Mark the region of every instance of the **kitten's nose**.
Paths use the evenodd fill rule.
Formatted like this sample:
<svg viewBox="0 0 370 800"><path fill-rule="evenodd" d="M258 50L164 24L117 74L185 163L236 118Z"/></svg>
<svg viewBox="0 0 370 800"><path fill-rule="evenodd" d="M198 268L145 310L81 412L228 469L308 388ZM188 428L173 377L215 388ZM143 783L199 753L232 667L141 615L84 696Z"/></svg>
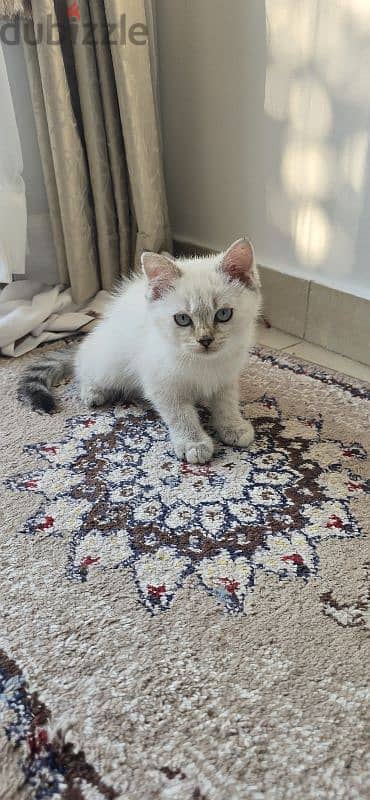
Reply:
<svg viewBox="0 0 370 800"><path fill-rule="evenodd" d="M212 337L207 337L207 336L199 339L198 342L207 349L209 349L208 348L214 340L214 338Z"/></svg>

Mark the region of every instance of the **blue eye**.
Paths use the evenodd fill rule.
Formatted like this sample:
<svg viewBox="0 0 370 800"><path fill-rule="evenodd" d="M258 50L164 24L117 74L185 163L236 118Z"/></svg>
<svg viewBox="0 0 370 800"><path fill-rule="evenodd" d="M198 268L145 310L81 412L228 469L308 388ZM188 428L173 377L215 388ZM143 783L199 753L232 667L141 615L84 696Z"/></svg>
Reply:
<svg viewBox="0 0 370 800"><path fill-rule="evenodd" d="M218 310L215 315L215 321L218 322L224 323L229 321L232 317L233 313L233 309L225 307Z"/></svg>
<svg viewBox="0 0 370 800"><path fill-rule="evenodd" d="M174 319L177 325L181 327L186 327L192 324L192 320L191 319L187 314L183 313L179 313L179 314L174 315Z"/></svg>

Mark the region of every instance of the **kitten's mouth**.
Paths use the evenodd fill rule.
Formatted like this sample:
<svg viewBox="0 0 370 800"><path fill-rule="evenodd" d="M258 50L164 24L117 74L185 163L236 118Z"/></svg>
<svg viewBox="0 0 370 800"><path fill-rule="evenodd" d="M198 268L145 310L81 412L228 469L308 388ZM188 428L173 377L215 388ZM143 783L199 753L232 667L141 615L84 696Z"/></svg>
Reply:
<svg viewBox="0 0 370 800"><path fill-rule="evenodd" d="M200 346L201 347L195 349L195 353L200 354L198 355L210 356L217 353L220 347L216 346L211 346L207 348Z"/></svg>

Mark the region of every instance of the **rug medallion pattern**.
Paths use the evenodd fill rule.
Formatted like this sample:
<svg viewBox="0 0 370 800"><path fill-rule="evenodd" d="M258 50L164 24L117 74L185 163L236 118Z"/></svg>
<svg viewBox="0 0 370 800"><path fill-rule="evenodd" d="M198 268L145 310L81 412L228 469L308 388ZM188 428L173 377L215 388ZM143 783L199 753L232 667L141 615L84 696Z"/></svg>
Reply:
<svg viewBox="0 0 370 800"><path fill-rule="evenodd" d="M62 537L66 543L64 568L70 580L87 581L93 570L131 568L140 599L152 614L167 609L187 575L195 573L204 589L230 612L248 611L248 601L262 571L287 579L307 580L319 572L318 544L325 539L358 537L362 535L351 500L370 491L370 483L355 472L355 461L367 459L367 453L360 444L322 438L322 418L284 417L275 398L265 395L243 406L243 413L255 423L256 440L247 451L219 445L214 460L203 466L180 463L173 454L165 426L152 411L133 405L122 406L70 419L63 440L26 446L25 450L42 462L42 468L10 479L8 485L11 489L37 493L43 498L40 507L19 533L35 537Z"/></svg>

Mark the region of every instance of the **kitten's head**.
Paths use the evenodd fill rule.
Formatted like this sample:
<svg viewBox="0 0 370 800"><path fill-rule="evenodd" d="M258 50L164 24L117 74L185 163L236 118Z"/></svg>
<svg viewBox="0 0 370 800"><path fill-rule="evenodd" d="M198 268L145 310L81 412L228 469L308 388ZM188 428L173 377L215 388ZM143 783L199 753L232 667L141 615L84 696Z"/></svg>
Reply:
<svg viewBox="0 0 370 800"><path fill-rule="evenodd" d="M214 357L220 352L224 355L249 338L261 304L260 285L252 244L245 239L239 239L225 252L220 255L189 259L176 259L166 254L143 253L142 264L147 284L147 299L151 318L163 337L180 352L207 359Z"/></svg>

